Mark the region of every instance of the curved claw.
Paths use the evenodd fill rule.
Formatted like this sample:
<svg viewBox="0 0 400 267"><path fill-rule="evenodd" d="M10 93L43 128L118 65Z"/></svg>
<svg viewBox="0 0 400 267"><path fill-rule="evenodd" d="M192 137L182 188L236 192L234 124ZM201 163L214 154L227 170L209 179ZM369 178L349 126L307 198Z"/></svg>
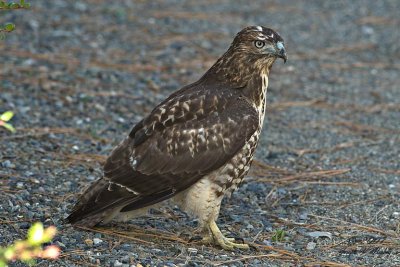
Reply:
<svg viewBox="0 0 400 267"><path fill-rule="evenodd" d="M235 238L228 238L223 235L219 229L215 221L211 221L209 225L209 229L210 229L212 235L212 239L213 243L214 243L222 247L223 249L228 250L234 250L235 248L242 249L249 249L249 245L247 244L243 244L232 242L235 241ZM208 241L208 244L211 240L210 239L211 237L205 238L203 238L203 241Z"/></svg>
<svg viewBox="0 0 400 267"><path fill-rule="evenodd" d="M191 238L188 240L189 243L194 242L202 241L203 243L204 237L196 235L196 236L189 237Z"/></svg>

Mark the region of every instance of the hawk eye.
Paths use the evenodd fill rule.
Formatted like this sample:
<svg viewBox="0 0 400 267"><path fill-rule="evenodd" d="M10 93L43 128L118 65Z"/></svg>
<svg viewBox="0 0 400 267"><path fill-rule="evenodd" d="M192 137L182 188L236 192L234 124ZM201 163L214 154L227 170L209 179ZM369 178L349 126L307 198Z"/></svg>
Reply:
<svg viewBox="0 0 400 267"><path fill-rule="evenodd" d="M265 42L258 40L257 39L254 43L255 47L257 48L261 48L265 46Z"/></svg>

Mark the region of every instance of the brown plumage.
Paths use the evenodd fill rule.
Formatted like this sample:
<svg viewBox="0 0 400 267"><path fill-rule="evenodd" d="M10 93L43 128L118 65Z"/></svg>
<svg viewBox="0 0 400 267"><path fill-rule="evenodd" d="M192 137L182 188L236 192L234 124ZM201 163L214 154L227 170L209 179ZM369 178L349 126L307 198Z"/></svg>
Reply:
<svg viewBox="0 0 400 267"><path fill-rule="evenodd" d="M265 112L265 100L269 71L276 58L287 59L282 37L273 30L259 26L250 26L239 32L228 50L198 81L175 92L153 109L151 113L133 127L130 133L113 151L105 163L103 177L90 186L81 196L67 221L76 225L91 226L114 219L125 220L141 214L151 206L170 198L185 211L198 217L205 242L213 242L226 249L239 248L247 248L247 245L234 243L229 239L224 237L215 224L224 195L230 195L237 187L249 169L262 126Z"/></svg>

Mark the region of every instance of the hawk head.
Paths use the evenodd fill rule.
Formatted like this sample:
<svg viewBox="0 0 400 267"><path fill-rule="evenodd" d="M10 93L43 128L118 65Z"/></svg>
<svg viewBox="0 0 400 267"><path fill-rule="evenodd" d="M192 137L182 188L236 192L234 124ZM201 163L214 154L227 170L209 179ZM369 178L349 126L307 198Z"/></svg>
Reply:
<svg viewBox="0 0 400 267"><path fill-rule="evenodd" d="M269 28L261 26L251 26L245 28L237 34L233 41L230 49L234 51L242 53L251 58L256 59L258 58L263 59L271 59L282 58L286 62L287 58L284 41L280 35L275 31Z"/></svg>
<svg viewBox="0 0 400 267"><path fill-rule="evenodd" d="M263 73L267 75L273 64L277 58L282 58L286 63L287 57L283 39L278 33L271 29L260 26L251 26L243 29L237 34L229 48L206 73L201 80L203 82L215 83L216 82L228 84L233 87L241 87L247 84L255 74L258 78Z"/></svg>

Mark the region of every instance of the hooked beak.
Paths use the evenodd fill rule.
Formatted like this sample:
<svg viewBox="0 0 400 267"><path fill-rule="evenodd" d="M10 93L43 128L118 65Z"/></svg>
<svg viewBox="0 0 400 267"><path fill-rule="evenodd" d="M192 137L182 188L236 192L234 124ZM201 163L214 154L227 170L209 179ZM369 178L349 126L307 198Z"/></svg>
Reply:
<svg viewBox="0 0 400 267"><path fill-rule="evenodd" d="M285 64L287 60L287 56L285 48L282 42L277 42L276 47L276 56L283 59L284 61Z"/></svg>

